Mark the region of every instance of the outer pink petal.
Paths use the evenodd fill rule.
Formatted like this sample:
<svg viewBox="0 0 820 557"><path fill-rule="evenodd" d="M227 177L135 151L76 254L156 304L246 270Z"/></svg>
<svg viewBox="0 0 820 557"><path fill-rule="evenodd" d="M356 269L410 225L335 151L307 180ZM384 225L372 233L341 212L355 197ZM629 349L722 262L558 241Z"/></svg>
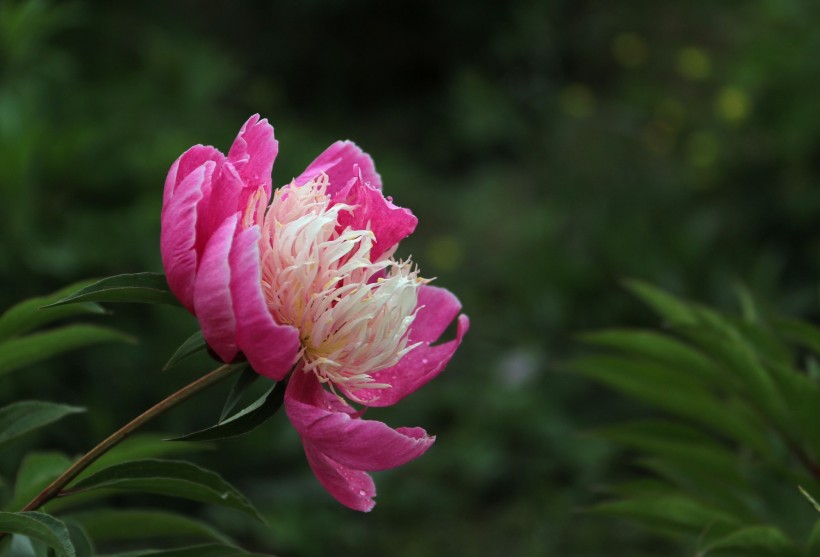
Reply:
<svg viewBox="0 0 820 557"><path fill-rule="evenodd" d="M397 206L383 196L381 179L376 171L371 157L350 141L340 141L333 144L321 154L308 167L295 181L296 185L302 185L322 172L328 175L330 183L328 191L334 203L346 203L355 207L352 212L344 212L339 219L339 230L348 226L360 230L371 229L377 237L370 255L374 260L412 232L417 224L417 218L408 210Z"/></svg>
<svg viewBox="0 0 820 557"><path fill-rule="evenodd" d="M229 258L231 270L230 284L236 318L237 338L238 347L245 354L254 370L261 375L280 381L288 372L296 360L300 347L298 330L292 326L276 324L268 309L262 291L259 246L260 230L258 226L253 226L238 233L234 239Z"/></svg>
<svg viewBox="0 0 820 557"><path fill-rule="evenodd" d="M194 285L194 309L204 337L209 346L215 351L224 362L232 362L238 351L236 341L236 322L230 288L231 270L229 263L229 255L236 231L239 215L235 214L225 220L209 239L199 266Z"/></svg>
<svg viewBox="0 0 820 557"><path fill-rule="evenodd" d="M422 455L433 443L435 439L420 428L401 428L394 430L382 422L351 417L349 413L312 405L309 401L314 398L313 391L323 389L313 375L298 371L291 377L285 396L285 407L288 417L304 442L344 466L359 470L375 471L397 467Z"/></svg>
<svg viewBox="0 0 820 557"><path fill-rule="evenodd" d="M225 158L223 154L213 147L200 145L195 145L182 154L172 165L166 178L163 196L163 205L165 205L174 193L177 187L192 171L208 161L213 161L217 166L221 165Z"/></svg>
<svg viewBox="0 0 820 557"><path fill-rule="evenodd" d="M215 165L214 161L207 161L189 173L176 187L168 202L164 204L161 220L161 234L160 245L163 264L170 289L180 301L189 311L193 312L193 288L198 262L198 256L196 248L197 205L203 195L203 189L210 184Z"/></svg>
<svg viewBox="0 0 820 557"><path fill-rule="evenodd" d="M363 512L369 512L376 505L373 499L376 495L375 485L372 479L366 472L348 468L331 459L307 443L303 444L308 462L321 485L338 501L349 508Z"/></svg>
<svg viewBox="0 0 820 557"><path fill-rule="evenodd" d="M344 202L353 206L352 212L344 212L340 214L338 221L339 230L349 226L356 230L370 229L374 234L376 239L371 250L371 259L375 261L380 256L413 232L417 224L418 220L409 209L398 207L382 195L381 191L367 184L356 178Z"/></svg>
<svg viewBox="0 0 820 557"><path fill-rule="evenodd" d="M466 315L459 315L456 339L443 344L430 346L437 340L461 309L461 304L455 296L445 289L429 286L420 288L418 305L422 306L418 313L409 333L409 343L424 342L421 346L416 347L403 357L396 366L374 373L373 377L376 382L388 384L392 387L385 389L362 389L355 392L355 397L368 406L381 407L393 405L406 396L414 392L442 372L460 344L469 327L469 320Z"/></svg>
<svg viewBox="0 0 820 557"><path fill-rule="evenodd" d="M271 194L271 174L274 161L278 153L278 142L274 137L274 130L267 120L262 118L257 114L250 117L240 130L228 154L228 160L236 169L243 182L254 191L260 186L264 187L268 198Z"/></svg>
<svg viewBox="0 0 820 557"><path fill-rule="evenodd" d="M300 186L314 178L322 172L328 175L330 183L328 191L334 201L340 202L347 194L351 180L358 177L360 172L364 182L377 190L382 190L381 176L376 172L372 158L351 141L337 141L317 157L295 181L296 185Z"/></svg>

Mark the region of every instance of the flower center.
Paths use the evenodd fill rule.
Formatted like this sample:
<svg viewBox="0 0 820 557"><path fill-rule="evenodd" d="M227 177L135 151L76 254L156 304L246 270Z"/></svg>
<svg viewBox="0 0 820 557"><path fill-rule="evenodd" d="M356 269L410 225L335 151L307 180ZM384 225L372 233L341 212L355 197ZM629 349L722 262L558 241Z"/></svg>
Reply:
<svg viewBox="0 0 820 557"><path fill-rule="evenodd" d="M391 385L376 382L370 374L394 365L418 344L408 345L408 331L415 318L419 286L425 282L410 261L396 262L388 252L372 262L369 255L376 236L369 230L338 229L339 214L355 211L355 207L340 203L333 204L326 191L330 181L323 172L316 179L298 187L292 183L275 191L272 203L264 217L261 242L262 286L267 305L277 322L294 326L300 331L302 368L307 372L313 372L320 382L342 387L349 393L362 388L386 388Z"/></svg>

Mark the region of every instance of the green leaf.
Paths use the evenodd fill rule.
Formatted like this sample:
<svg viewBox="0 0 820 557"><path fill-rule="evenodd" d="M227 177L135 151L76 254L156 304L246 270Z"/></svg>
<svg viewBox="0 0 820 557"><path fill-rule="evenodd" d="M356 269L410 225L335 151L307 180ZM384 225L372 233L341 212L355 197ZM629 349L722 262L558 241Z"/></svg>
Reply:
<svg viewBox="0 0 820 557"><path fill-rule="evenodd" d="M66 525L68 529L71 541L75 549L76 557L94 557L95 553L93 544L84 529L76 524L68 523Z"/></svg>
<svg viewBox="0 0 820 557"><path fill-rule="evenodd" d="M801 493L812 505L816 511L820 512L820 506L811 494L807 491L801 486L798 486L798 488Z"/></svg>
<svg viewBox="0 0 820 557"><path fill-rule="evenodd" d="M69 533L64 523L48 514L37 512L22 512L18 513L0 512L0 531L15 534L23 535L41 541L50 547L55 549L59 557L76 557L75 550L71 541Z"/></svg>
<svg viewBox="0 0 820 557"><path fill-rule="evenodd" d="M670 534L698 534L708 527L736 528L741 525L730 515L707 506L686 496L674 495L655 496L637 497L632 499L602 503L592 508L591 512L626 518L635 521L655 530Z"/></svg>
<svg viewBox="0 0 820 557"><path fill-rule="evenodd" d="M150 509L134 510L120 510L107 508L68 515L64 520L79 523L93 540L103 542L130 540L142 540L160 538L203 538L231 545L232 540L206 523L177 513ZM139 524L139 529L133 526Z"/></svg>
<svg viewBox="0 0 820 557"><path fill-rule="evenodd" d="M634 280L627 280L624 284L631 292L649 306L662 317L666 319L673 324L693 324L698 321L691 305L647 283Z"/></svg>
<svg viewBox="0 0 820 557"><path fill-rule="evenodd" d="M798 555L795 545L778 529L772 526L748 526L740 529L712 543L698 555L718 557L716 556L728 552L733 555L741 554L750 557L758 556L765 557L789 557Z"/></svg>
<svg viewBox="0 0 820 557"><path fill-rule="evenodd" d="M616 357L588 357L578 359L571 363L572 368L603 383L625 394L645 401L669 412L688 418L749 446L764 455L771 451L763 433L766 429L750 415L727 412L726 401L720 399L698 379L674 368L651 362L634 361L628 358Z"/></svg>
<svg viewBox="0 0 820 557"><path fill-rule="evenodd" d="M250 405L235 415L211 427L179 437L168 440L170 441L208 441L227 438L246 434L267 421L279 410L282 404L286 382L280 382Z"/></svg>
<svg viewBox="0 0 820 557"><path fill-rule="evenodd" d="M13 306L0 316L0 341L29 331L48 323L64 318L81 314L105 314L105 309L95 303L90 302L75 304L70 306L42 309L42 306L50 304L87 285L89 281L83 281L64 288L50 295L28 299Z"/></svg>
<svg viewBox="0 0 820 557"><path fill-rule="evenodd" d="M17 510L21 508L31 500L71 465L72 461L62 453L50 452L35 452L27 455L18 469L14 496L7 506L8 510Z"/></svg>
<svg viewBox="0 0 820 557"><path fill-rule="evenodd" d="M161 304L179 306L180 304L170 290L163 274L146 272L140 273L118 275L102 279L46 307L90 301L95 302L127 302Z"/></svg>
<svg viewBox="0 0 820 557"><path fill-rule="evenodd" d="M70 325L22 337L10 339L0 344L0 375L13 371L21 367L33 364L73 349L104 342L134 342L133 338L110 328L83 324L78 325Z"/></svg>
<svg viewBox="0 0 820 557"><path fill-rule="evenodd" d="M182 361L194 355L207 350L207 344L204 339L201 331L197 331L192 335L179 347L168 361L163 367L163 371L170 369L178 364Z"/></svg>
<svg viewBox="0 0 820 557"><path fill-rule="evenodd" d="M247 390L260 376L249 365L237 378L224 404L219 420L221 423L226 418L235 407Z"/></svg>
<svg viewBox="0 0 820 557"><path fill-rule="evenodd" d="M39 401L22 401L0 408L0 446L29 432L49 424L71 414L85 412L84 408Z"/></svg>
<svg viewBox="0 0 820 557"><path fill-rule="evenodd" d="M187 462L181 461L147 459L117 464L103 469L73 484L68 491L79 492L96 489L108 489L122 491L152 493L183 498L230 507L244 512L264 522L259 514L245 497L216 473Z"/></svg>
<svg viewBox="0 0 820 557"><path fill-rule="evenodd" d="M254 553L249 553L239 548L225 545L213 544L174 549L154 550L140 550L103 556L106 557L270 557L266 555Z"/></svg>

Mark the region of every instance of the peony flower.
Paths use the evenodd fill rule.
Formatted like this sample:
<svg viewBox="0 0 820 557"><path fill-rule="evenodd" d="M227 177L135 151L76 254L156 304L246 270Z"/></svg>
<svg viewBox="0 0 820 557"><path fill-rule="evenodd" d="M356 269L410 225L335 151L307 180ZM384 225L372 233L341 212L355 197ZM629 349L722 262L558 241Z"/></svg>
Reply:
<svg viewBox="0 0 820 557"><path fill-rule="evenodd" d="M165 183L161 223L161 254L169 286L183 305L196 316L209 347L226 363L244 357L257 373L278 381L290 376L285 395L285 411L300 436L308 462L320 483L343 505L365 512L374 506L375 487L368 472L397 467L423 454L435 440L420 428L392 428L379 421L362 419L365 408L393 405L438 375L453 356L470 324L454 294L428 284L411 261L393 258L398 243L415 229L417 218L382 195L381 180L370 157L349 141L335 142L290 183L272 193L270 172L279 148L271 126L256 115L247 120L226 156L213 147L198 145L189 149L172 165ZM459 318L455 340L433 345L455 317Z"/></svg>

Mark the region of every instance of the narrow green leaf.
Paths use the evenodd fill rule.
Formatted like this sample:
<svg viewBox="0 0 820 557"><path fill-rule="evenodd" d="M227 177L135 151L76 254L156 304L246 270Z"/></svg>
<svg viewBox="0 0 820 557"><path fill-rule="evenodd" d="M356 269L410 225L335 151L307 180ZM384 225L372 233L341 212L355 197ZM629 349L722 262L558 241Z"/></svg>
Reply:
<svg viewBox="0 0 820 557"><path fill-rule="evenodd" d="M21 367L33 364L73 349L104 342L134 342L133 338L115 330L101 326L79 324L66 326L22 337L10 339L0 344L0 375L13 371Z"/></svg>
<svg viewBox="0 0 820 557"><path fill-rule="evenodd" d="M114 302L157 303L178 306L179 302L169 289L164 274L146 272L140 273L118 275L102 279L46 307L90 301L97 302Z"/></svg>
<svg viewBox="0 0 820 557"><path fill-rule="evenodd" d="M0 318L0 341L19 335L51 322L68 317L81 314L102 314L106 311L96 303L88 302L58 308L42 309L41 308L60 299L82 287L87 286L88 281L84 281L69 286L49 295L29 299L19 303L5 311Z"/></svg>
<svg viewBox="0 0 820 557"><path fill-rule="evenodd" d="M20 509L32 499L71 465L72 461L62 453L52 452L35 452L27 455L18 469L14 497L6 506L10 510L15 511Z"/></svg>
<svg viewBox="0 0 820 557"><path fill-rule="evenodd" d="M207 350L207 344L204 339L201 331L197 331L192 335L179 347L168 361L163 367L163 371L170 369L178 364L182 361L194 355Z"/></svg>
<svg viewBox="0 0 820 557"><path fill-rule="evenodd" d="M669 412L688 418L722 434L748 445L759 453L764 455L770 451L769 446L764 434L765 428L761 423L754 421L754 415L727 412L726 403L694 376L687 375L685 371L655 363L638 361L620 357L584 357L571 362L572 368L625 394L645 401Z"/></svg>
<svg viewBox="0 0 820 557"><path fill-rule="evenodd" d="M88 535L97 542L103 542L152 539L161 538L203 538L230 545L233 541L207 523L176 513L150 509L136 509L122 510L107 508L72 514L65 517L66 522L75 522L83 526ZM133 528L137 524L140 528Z"/></svg>
<svg viewBox="0 0 820 557"><path fill-rule="evenodd" d="M18 513L0 512L0 531L15 534L23 535L41 541L56 551L59 557L76 557L75 550L71 541L69 533L64 523L48 514L37 512L22 512Z"/></svg>
<svg viewBox="0 0 820 557"><path fill-rule="evenodd" d="M725 513L707 506L686 496L673 495L649 496L603 503L593 507L591 511L598 514L604 514L633 520L653 529L666 533L685 534L698 534L708 527L718 525L726 528L731 527L736 528L741 526L736 519Z"/></svg>
<svg viewBox="0 0 820 557"><path fill-rule="evenodd" d="M790 557L798 555L795 545L778 529L772 526L749 526L740 529L712 543L699 554L705 556L716 556L730 550L732 555L737 555L741 551L743 556L753 557L757 556L764 557Z"/></svg>
<svg viewBox="0 0 820 557"><path fill-rule="evenodd" d="M247 390L260 376L249 365L237 378L224 404L219 420L220 423L231 413Z"/></svg>
<svg viewBox="0 0 820 557"><path fill-rule="evenodd" d="M209 544L175 549L153 550L141 550L102 556L103 557L271 557L266 555L254 553L249 553L239 548L225 545L215 544Z"/></svg>
<svg viewBox="0 0 820 557"><path fill-rule="evenodd" d="M72 523L67 523L66 525L69 532L70 538L76 553L76 557L94 557L95 553L93 544L89 538L87 532L82 527Z"/></svg>
<svg viewBox="0 0 820 557"><path fill-rule="evenodd" d="M697 320L691 305L647 283L634 280L627 280L624 284L632 293L649 306L658 314L673 324L695 324Z"/></svg>
<svg viewBox="0 0 820 557"><path fill-rule="evenodd" d="M808 546L806 554L808 556L812 556L820 554L820 520L819 518L810 532L809 539L807 545ZM817 509L820 511L820 508Z"/></svg>
<svg viewBox="0 0 820 557"><path fill-rule="evenodd" d="M816 511L820 512L820 506L810 493L807 492L802 486L798 486L798 488L801 493L812 505Z"/></svg>
<svg viewBox="0 0 820 557"><path fill-rule="evenodd" d="M86 411L84 408L39 401L22 401L0 408L0 446L29 432L58 420L68 415Z"/></svg>
<svg viewBox="0 0 820 557"><path fill-rule="evenodd" d="M114 465L90 475L70 486L69 492L80 492L96 489L108 489L122 491L152 493L183 498L230 507L244 512L264 522L259 514L245 497L216 473L187 462L181 461L147 459Z"/></svg>
<svg viewBox="0 0 820 557"><path fill-rule="evenodd" d="M179 437L168 440L170 441L208 441L238 436L249 432L266 422L279 410L282 405L285 387L285 382L280 382L250 405L235 415L211 427Z"/></svg>
<svg viewBox="0 0 820 557"><path fill-rule="evenodd" d="M189 454L209 447L205 444L179 442L181 443L168 443L164 436L157 434L143 433L127 439L102 456L85 470L77 479L82 479L105 468L135 460L154 459ZM62 501L58 499L53 504Z"/></svg>
<svg viewBox="0 0 820 557"><path fill-rule="evenodd" d="M820 328L807 322L796 319L788 318L776 318L773 323L777 330L787 338L811 350L816 354L820 354Z"/></svg>

